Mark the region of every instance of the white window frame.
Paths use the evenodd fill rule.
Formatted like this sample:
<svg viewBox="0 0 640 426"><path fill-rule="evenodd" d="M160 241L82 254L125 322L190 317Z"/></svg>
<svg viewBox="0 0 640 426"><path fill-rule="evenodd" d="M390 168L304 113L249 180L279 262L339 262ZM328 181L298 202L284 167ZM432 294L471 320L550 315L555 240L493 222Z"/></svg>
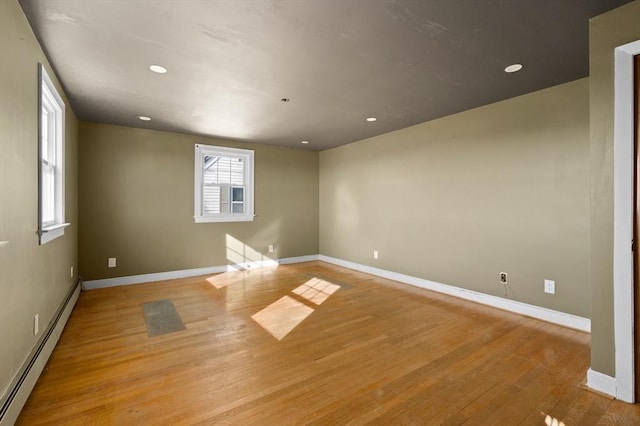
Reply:
<svg viewBox="0 0 640 426"><path fill-rule="evenodd" d="M48 74L41 62L38 66L38 199L38 232L40 245L45 244L63 235L65 227L69 225L65 220L65 166L64 162L65 152L65 104ZM45 169L51 171L53 180L53 195L45 184ZM53 218L45 218L45 203L48 198L53 201ZM42 113L44 107L47 113L46 126L44 122L45 118ZM48 148L45 153L45 140Z"/></svg>
<svg viewBox="0 0 640 426"><path fill-rule="evenodd" d="M195 157L194 214L195 223L226 222L233 222L254 221L254 151L250 150L234 148L195 144ZM204 171L203 166L205 156L228 156L243 159L244 169L244 197L245 211L242 213L204 213L203 204Z"/></svg>

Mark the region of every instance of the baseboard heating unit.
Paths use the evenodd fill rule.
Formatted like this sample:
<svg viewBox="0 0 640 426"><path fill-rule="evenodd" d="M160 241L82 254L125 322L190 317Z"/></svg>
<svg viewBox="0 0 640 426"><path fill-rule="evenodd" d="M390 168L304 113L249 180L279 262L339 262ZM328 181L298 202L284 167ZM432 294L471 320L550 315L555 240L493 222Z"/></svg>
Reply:
<svg viewBox="0 0 640 426"><path fill-rule="evenodd" d="M31 392L44 368L60 337L67 321L79 296L82 286L82 279L78 278L67 294L64 300L46 329L42 334L36 345L30 354L0 401L0 426L6 426L13 425L16 421Z"/></svg>

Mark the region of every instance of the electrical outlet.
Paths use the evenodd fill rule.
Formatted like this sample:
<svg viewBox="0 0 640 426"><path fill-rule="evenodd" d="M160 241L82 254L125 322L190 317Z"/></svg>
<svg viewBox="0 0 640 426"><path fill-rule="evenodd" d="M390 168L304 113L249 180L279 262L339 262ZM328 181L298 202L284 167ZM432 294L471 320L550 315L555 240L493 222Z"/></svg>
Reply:
<svg viewBox="0 0 640 426"><path fill-rule="evenodd" d="M274 251L274 246L275 245L272 244L268 245L268 251L269 253L273 253Z"/></svg>
<svg viewBox="0 0 640 426"><path fill-rule="evenodd" d="M34 335L35 336L38 334L39 330L39 314L36 314L34 317L34 321L33 325Z"/></svg>
<svg viewBox="0 0 640 426"><path fill-rule="evenodd" d="M379 255L378 250L374 250L373 253L373 257L374 259L378 259L379 257Z"/></svg>
<svg viewBox="0 0 640 426"><path fill-rule="evenodd" d="M544 282L544 292L547 293L551 294L555 294L555 281L545 279Z"/></svg>
<svg viewBox="0 0 640 426"><path fill-rule="evenodd" d="M73 278L74 276L74 268L72 265L70 268L70 277Z"/></svg>
<svg viewBox="0 0 640 426"><path fill-rule="evenodd" d="M108 267L111 268L115 268L116 266L116 258L108 258Z"/></svg>
<svg viewBox="0 0 640 426"><path fill-rule="evenodd" d="M506 272L500 272L499 277L500 283L503 284L507 284L508 282L508 277Z"/></svg>

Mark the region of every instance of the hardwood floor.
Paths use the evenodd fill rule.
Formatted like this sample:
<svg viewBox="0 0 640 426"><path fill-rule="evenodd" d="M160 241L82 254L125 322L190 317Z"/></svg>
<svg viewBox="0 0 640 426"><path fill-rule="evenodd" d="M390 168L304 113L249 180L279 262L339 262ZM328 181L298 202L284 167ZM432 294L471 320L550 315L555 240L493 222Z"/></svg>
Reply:
<svg viewBox="0 0 640 426"><path fill-rule="evenodd" d="M474 424L511 425L640 424L640 406L621 403L585 390L581 385L589 364L589 335L569 329L319 262L295 265L83 292L55 351L20 416L18 424L133 424L313 425ZM148 338L141 304L159 299L171 299L188 330Z"/></svg>

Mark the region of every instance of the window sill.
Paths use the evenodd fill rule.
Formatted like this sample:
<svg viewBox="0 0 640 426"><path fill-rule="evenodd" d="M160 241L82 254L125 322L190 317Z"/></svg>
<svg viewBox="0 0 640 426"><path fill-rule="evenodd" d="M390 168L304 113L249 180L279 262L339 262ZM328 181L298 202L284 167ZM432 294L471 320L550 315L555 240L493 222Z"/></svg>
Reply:
<svg viewBox="0 0 640 426"><path fill-rule="evenodd" d="M63 224L58 224L46 227L42 231L40 238L40 245L45 244L55 239L64 235L64 229L70 225L70 223L61 223Z"/></svg>
<svg viewBox="0 0 640 426"><path fill-rule="evenodd" d="M195 223L205 223L228 222L248 222L254 220L254 215L235 215L233 216L220 216L216 217L206 216L194 217Z"/></svg>

